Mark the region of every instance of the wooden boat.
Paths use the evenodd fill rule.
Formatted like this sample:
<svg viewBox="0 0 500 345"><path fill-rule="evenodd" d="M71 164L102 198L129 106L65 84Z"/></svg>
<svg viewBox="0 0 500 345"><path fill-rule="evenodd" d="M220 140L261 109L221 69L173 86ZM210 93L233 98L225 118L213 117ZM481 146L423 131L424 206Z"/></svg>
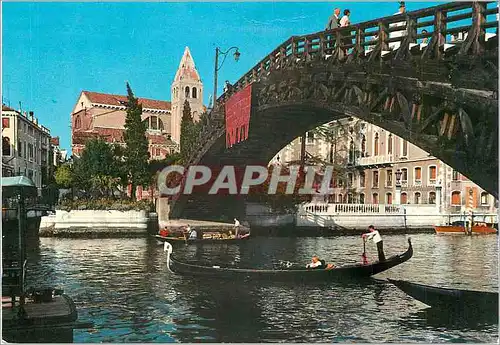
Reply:
<svg viewBox="0 0 500 345"><path fill-rule="evenodd" d="M467 228L463 221L458 221L451 224L452 225L440 226L433 226L437 234L467 234ZM482 222L474 222L472 229L472 234L496 234L497 230L491 226L486 223Z"/></svg>
<svg viewBox="0 0 500 345"><path fill-rule="evenodd" d="M363 278L380 273L398 265L410 259L413 255L412 240L408 239L409 248L402 254L393 256L382 262L375 262L371 264L355 264L336 267L328 269L316 269L294 268L278 270L233 268L222 268L218 266L204 266L182 262L174 258L172 254L173 249L170 243L164 242L164 249L167 253L167 265L170 270L175 273L188 275L235 280L248 280L289 281L300 281L305 282L315 280L336 280L340 278Z"/></svg>
<svg viewBox="0 0 500 345"><path fill-rule="evenodd" d="M387 279L393 284L410 296L431 307L445 310L450 312L455 311L468 311L472 312L476 310L481 313L494 313L498 319L498 292L489 292L446 288L442 288L400 280Z"/></svg>
<svg viewBox="0 0 500 345"><path fill-rule="evenodd" d="M172 245L193 244L210 244L225 243L229 244L236 243L249 239L250 234L246 234L237 238L233 236L231 237L223 237L219 236L215 237L205 237L202 239L198 238L194 239L192 238L178 237L168 236L154 235L154 238L158 241L162 243L167 242L171 243Z"/></svg>

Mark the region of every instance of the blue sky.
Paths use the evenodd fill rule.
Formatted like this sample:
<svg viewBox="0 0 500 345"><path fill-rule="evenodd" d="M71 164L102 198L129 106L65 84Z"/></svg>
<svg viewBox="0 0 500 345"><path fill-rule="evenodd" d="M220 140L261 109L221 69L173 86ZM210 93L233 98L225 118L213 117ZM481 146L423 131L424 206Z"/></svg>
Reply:
<svg viewBox="0 0 500 345"><path fill-rule="evenodd" d="M70 114L79 94L83 90L125 95L125 82L129 81L136 96L170 101L170 87L185 46L189 46L205 87L204 98L206 104L213 88L214 47L228 48L235 45L239 47L241 54L239 62L227 59L219 74L219 94L224 80L235 81L267 54L289 37L323 30L334 6L351 9L351 22L355 23L393 14L397 11L398 2L370 3L278 3L274 2L252 3L120 3L113 2L86 3L2 3L2 98L4 103L18 109L21 101L23 110L32 110L42 124L51 129L52 136L61 136L61 147L70 148ZM410 2L406 5L409 11L437 4Z"/></svg>

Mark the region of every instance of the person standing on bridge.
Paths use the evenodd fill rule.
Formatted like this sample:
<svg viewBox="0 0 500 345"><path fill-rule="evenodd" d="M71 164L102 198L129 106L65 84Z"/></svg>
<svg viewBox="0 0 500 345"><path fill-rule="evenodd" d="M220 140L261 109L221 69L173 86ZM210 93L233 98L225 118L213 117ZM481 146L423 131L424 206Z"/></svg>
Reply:
<svg viewBox="0 0 500 345"><path fill-rule="evenodd" d="M327 24L326 30L332 30L337 28L340 27L340 10L339 8L335 8L333 13L330 17Z"/></svg>
<svg viewBox="0 0 500 345"><path fill-rule="evenodd" d="M406 35L406 28L402 29L404 30L390 32L389 36L390 38L407 36ZM406 9L405 2L401 0L400 4L399 9L394 15L401 15L405 13ZM406 21L403 21L399 22L393 23L389 25L389 28L400 27L405 27L406 25ZM397 42L393 42L389 43L389 47L391 50L395 50L399 48L401 44L400 40Z"/></svg>
<svg viewBox="0 0 500 345"><path fill-rule="evenodd" d="M379 262L382 262L386 260L385 257L383 249L383 242L381 237L378 231L376 230L375 229L373 225L370 225L368 228L370 232L362 235L363 240L368 240L372 239L373 241L377 246L377 247Z"/></svg>
<svg viewBox="0 0 500 345"><path fill-rule="evenodd" d="M349 9L345 9L343 13L345 13L344 14L340 21L340 27L347 27L351 25L350 18L349 20L350 13L351 13ZM342 44L343 42L344 48L343 47L344 55L347 55L348 49L348 48L344 46L349 45L353 44L352 43L352 39L350 38L344 38ZM348 37L350 33L351 32L347 32Z"/></svg>

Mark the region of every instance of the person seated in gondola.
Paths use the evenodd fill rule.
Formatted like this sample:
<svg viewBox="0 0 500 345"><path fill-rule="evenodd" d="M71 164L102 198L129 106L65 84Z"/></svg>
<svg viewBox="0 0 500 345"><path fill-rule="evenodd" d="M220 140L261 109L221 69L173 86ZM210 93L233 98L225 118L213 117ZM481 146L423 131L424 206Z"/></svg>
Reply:
<svg viewBox="0 0 500 345"><path fill-rule="evenodd" d="M322 268L326 268L326 264L325 260L320 260L318 256L316 256L316 255L312 257L311 263L307 264L306 267L307 268L311 268L315 269L317 268L321 269Z"/></svg>

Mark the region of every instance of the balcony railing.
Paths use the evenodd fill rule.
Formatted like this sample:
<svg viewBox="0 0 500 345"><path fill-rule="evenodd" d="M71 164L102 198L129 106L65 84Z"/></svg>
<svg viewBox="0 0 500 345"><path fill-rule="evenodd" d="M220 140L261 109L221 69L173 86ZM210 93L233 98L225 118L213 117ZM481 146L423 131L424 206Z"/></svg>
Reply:
<svg viewBox="0 0 500 345"><path fill-rule="evenodd" d="M359 158L357 164L361 166L368 165L386 164L393 163L393 156L391 155L377 155L379 156L375 156L365 157Z"/></svg>

